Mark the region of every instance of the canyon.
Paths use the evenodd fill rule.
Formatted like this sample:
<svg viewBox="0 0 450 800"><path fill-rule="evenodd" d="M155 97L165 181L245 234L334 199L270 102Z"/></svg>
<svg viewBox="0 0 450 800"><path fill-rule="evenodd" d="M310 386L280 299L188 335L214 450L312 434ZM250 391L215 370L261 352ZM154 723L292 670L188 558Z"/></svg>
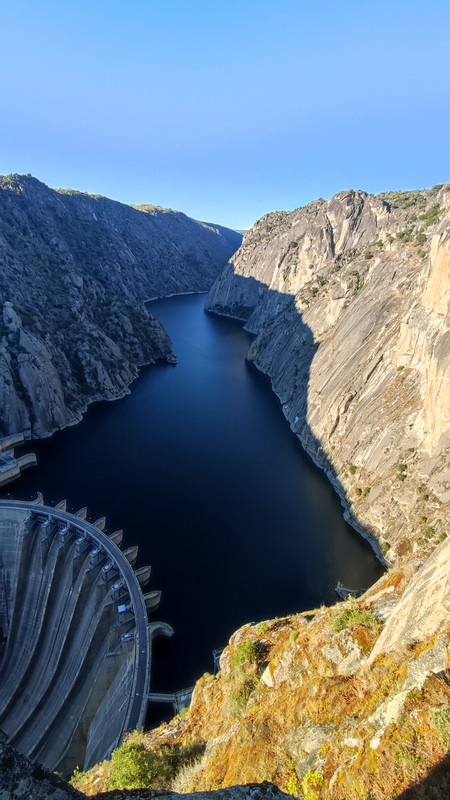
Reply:
<svg viewBox="0 0 450 800"><path fill-rule="evenodd" d="M246 356L249 363L269 377L289 425L311 458L325 473L340 496L348 520L370 542L388 571L360 597L346 599L337 605L246 624L233 634L220 659L220 670L197 680L189 711L152 731L133 734L108 760L73 778L75 789L0 745L4 769L2 800L26 796L80 797L110 791L112 796L137 796L212 792L214 797L278 797L283 791L305 800L346 800L443 797L449 793L450 695L449 685L450 545L448 533L450 416L449 409L450 184L423 190L374 195L351 190L293 211L268 213L246 234L242 245L211 287L205 306L210 312L238 318L255 337ZM134 767L147 761L160 764L161 774L136 781ZM7 336L20 335L19 309L6 305ZM197 759L182 755L196 749ZM131 303L133 289L124 281Z"/></svg>
<svg viewBox="0 0 450 800"><path fill-rule="evenodd" d="M174 360L169 338L161 326L146 310L143 300L175 293L206 291L241 241L241 235L226 228L196 221L181 213L149 205L133 207L102 197L69 190L54 190L29 175L9 175L0 177L0 436L21 432L27 437L43 437L80 420L88 405L97 400L118 398L125 394L143 364Z"/></svg>

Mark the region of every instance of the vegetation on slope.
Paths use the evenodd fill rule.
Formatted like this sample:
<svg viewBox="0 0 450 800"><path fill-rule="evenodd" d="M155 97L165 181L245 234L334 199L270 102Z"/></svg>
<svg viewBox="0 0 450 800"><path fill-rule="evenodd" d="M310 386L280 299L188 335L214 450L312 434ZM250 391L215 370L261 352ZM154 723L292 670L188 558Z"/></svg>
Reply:
<svg viewBox="0 0 450 800"><path fill-rule="evenodd" d="M207 747L202 758L176 774L164 776L164 787L180 791L204 791L250 782L270 781L286 792L303 799L350 800L396 798L408 789L408 798L445 797L450 788L450 776L445 762L450 741L448 662L449 637L447 617L441 615L427 635L410 642L407 636L398 637L395 645L371 659L371 654L383 631L400 615L420 565L407 561L387 574L361 598L255 625L248 624L235 633L221 657L221 671L215 675L206 674L197 682L189 711L168 724L140 736L139 743L154 754L165 754L166 748L181 747L190 741L203 741ZM105 762L84 775L75 777L74 785L89 794L108 787L110 762ZM450 546L443 544L437 571L448 568ZM162 785L148 773L142 785L154 787Z"/></svg>

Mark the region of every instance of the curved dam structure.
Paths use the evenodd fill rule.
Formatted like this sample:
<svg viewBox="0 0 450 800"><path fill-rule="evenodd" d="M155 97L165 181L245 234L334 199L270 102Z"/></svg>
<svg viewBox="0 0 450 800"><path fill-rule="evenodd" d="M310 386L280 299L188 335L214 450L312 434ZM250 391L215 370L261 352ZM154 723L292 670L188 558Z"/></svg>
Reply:
<svg viewBox="0 0 450 800"><path fill-rule="evenodd" d="M0 500L0 729L15 748L51 769L68 776L76 766L85 769L109 756L127 731L142 727L147 705L151 660L151 639L158 631L171 635L170 626L148 622L148 613L158 605L160 592L142 595L141 586L149 580L150 568L133 569L137 548L120 551L121 530L109 536L103 532L105 517L92 524L86 521L86 508L75 515L67 512L63 501L55 508L43 505L41 495L36 503Z"/></svg>

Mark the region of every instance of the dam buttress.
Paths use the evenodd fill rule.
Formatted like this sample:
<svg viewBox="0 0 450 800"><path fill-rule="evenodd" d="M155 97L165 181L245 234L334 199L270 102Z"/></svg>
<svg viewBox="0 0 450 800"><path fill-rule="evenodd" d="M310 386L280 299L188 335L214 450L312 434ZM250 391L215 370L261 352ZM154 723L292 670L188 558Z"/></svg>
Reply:
<svg viewBox="0 0 450 800"><path fill-rule="evenodd" d="M127 731L142 728L147 705L151 667L151 642L156 634L172 635L173 631L167 623L149 622L149 614L158 607L161 592L153 591L144 595L141 589L149 580L151 567L133 568L137 555L137 546L121 551L122 530L106 535L104 516L94 523L86 522L86 508L73 515L66 511L65 500L55 507L44 505L40 494L35 502L0 500L0 728L9 743L18 750L52 770L68 775L77 767L86 769L109 756Z"/></svg>

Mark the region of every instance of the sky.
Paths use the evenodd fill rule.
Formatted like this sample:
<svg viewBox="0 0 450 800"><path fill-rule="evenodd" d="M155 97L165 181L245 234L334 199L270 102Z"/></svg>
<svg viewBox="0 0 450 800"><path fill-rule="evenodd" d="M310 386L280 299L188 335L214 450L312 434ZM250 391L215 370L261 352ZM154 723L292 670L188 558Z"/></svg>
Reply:
<svg viewBox="0 0 450 800"><path fill-rule="evenodd" d="M78 189L133 204L150 203L179 210L199 219L245 230L267 211L297 208L319 197L328 198L342 189L359 188L369 192L430 187L450 180L450 3L446 0L378 0L372 3L349 0L208 0L17 0L2 3L0 102L0 174L31 173L49 186Z"/></svg>

